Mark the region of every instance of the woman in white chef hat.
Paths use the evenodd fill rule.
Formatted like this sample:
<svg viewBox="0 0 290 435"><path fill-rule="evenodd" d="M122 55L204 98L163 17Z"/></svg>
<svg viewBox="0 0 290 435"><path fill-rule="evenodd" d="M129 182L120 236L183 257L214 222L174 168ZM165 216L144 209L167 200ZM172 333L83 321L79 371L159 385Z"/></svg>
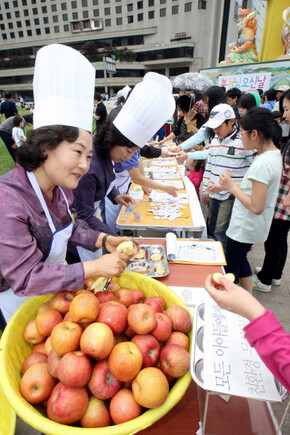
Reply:
<svg viewBox="0 0 290 435"><path fill-rule="evenodd" d="M6 323L27 296L83 289L84 279L99 275L107 277L120 276L127 264L128 257L115 250L119 243L129 238L114 237L100 231L91 229L84 221L73 219L72 212L73 194L71 189L76 188L82 176L88 171L92 154L92 140L91 133L95 72L93 67L86 58L76 51L63 45L53 44L39 50L36 59L34 79L34 95L35 101L34 128L23 147L17 151L17 164L13 170L0 177L0 312ZM94 251L103 246L112 254L105 255L98 260L66 265L65 261L68 241Z"/></svg>
<svg viewBox="0 0 290 435"><path fill-rule="evenodd" d="M150 140L153 135L171 116L175 109L175 101L172 95L172 86L170 80L164 76L151 72L146 74L142 81L136 85L126 101L122 109L113 121L107 120L98 135L94 136L94 144L95 148L88 173L83 177L74 193L75 200L74 205L80 217L86 220L93 229L99 224L96 217L99 203L106 196L115 204L127 205L131 198L127 195L120 195L118 189L114 186L115 180L114 164L122 163L131 158L134 153L139 150ZM175 189L168 185L169 193L175 194ZM78 251L83 257L86 253Z"/></svg>

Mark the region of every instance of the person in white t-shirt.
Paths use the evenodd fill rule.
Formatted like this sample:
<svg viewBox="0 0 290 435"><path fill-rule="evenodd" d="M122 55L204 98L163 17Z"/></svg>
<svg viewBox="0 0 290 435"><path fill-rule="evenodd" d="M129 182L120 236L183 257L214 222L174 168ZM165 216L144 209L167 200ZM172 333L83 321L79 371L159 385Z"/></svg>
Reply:
<svg viewBox="0 0 290 435"><path fill-rule="evenodd" d="M15 116L13 120L14 127L13 127L12 131L12 135L14 139L16 146L16 147L20 147L26 140L26 137L23 130L24 126L24 122L22 118L18 116Z"/></svg>
<svg viewBox="0 0 290 435"><path fill-rule="evenodd" d="M219 183L221 187L230 191L235 197L230 223L226 233L228 238L227 243L226 256L227 262L226 271L234 274L236 283L241 282L242 286L252 294L252 271L246 256L254 243L263 243L267 238L270 228L277 197L282 167L282 159L280 151L276 147L281 139L281 129L273 119L271 112L264 108L257 107L249 110L240 120L241 139L246 150L257 150L257 156L247 171L239 186L227 173L220 174Z"/></svg>

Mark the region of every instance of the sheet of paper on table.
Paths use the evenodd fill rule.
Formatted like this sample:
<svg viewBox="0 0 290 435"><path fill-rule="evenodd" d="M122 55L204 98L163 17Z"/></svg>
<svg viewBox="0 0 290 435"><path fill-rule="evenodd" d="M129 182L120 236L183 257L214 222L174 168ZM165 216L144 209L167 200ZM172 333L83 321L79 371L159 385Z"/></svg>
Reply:
<svg viewBox="0 0 290 435"><path fill-rule="evenodd" d="M167 166L163 165L159 166L151 165L150 170L154 172L171 173L175 173L177 172L177 168L176 163L175 165Z"/></svg>
<svg viewBox="0 0 290 435"><path fill-rule="evenodd" d="M157 158L159 159L154 159L151 164L153 166L151 167L158 166L164 167L169 166L175 166L176 168L177 163L175 159L173 158L163 159L165 158Z"/></svg>
<svg viewBox="0 0 290 435"><path fill-rule="evenodd" d="M150 193L149 201L156 202L166 202L184 204L188 203L188 195L185 193L178 193L176 197L174 197L171 195L165 192L161 192L154 190Z"/></svg>
<svg viewBox="0 0 290 435"><path fill-rule="evenodd" d="M152 172L152 178L155 180L164 179L164 180L173 179L181 179L181 175L178 173L163 172L165 173L157 172L152 171L152 169L148 172Z"/></svg>
<svg viewBox="0 0 290 435"><path fill-rule="evenodd" d="M184 189L184 184L182 180L171 180L167 179L169 180L157 180L158 183L165 185L169 185L173 186L178 189Z"/></svg>
<svg viewBox="0 0 290 435"><path fill-rule="evenodd" d="M204 341L204 389L221 393L235 395L255 399L263 400L282 401L276 386L274 377L262 361L254 348L253 349L244 337L243 327L249 323L248 320L234 313L222 309L208 296L205 302Z"/></svg>
<svg viewBox="0 0 290 435"><path fill-rule="evenodd" d="M166 245L167 259L173 262L178 262L196 264L202 264L225 265L226 263L225 257L222 245L220 242L216 241L188 240L182 239L178 239L174 233L168 232L166 235Z"/></svg>

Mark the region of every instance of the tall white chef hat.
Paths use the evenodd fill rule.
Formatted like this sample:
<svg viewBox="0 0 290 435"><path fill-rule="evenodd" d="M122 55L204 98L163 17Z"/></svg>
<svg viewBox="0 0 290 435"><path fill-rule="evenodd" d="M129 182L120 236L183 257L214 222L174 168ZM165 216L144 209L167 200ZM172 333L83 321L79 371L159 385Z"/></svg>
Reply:
<svg viewBox="0 0 290 435"><path fill-rule="evenodd" d="M95 69L87 59L77 51L67 46L58 44L51 44L40 49L37 54L36 59L33 83L34 99L35 103L34 118L34 128L52 125L63 125L72 126L84 129L91 132L94 96L95 78Z"/></svg>
<svg viewBox="0 0 290 435"><path fill-rule="evenodd" d="M138 146L142 148L172 115L175 109L175 101L172 95L172 86L170 80L166 77L159 74L150 72L145 75L142 82L137 84L131 93L123 107L113 122L119 131L127 138Z"/></svg>

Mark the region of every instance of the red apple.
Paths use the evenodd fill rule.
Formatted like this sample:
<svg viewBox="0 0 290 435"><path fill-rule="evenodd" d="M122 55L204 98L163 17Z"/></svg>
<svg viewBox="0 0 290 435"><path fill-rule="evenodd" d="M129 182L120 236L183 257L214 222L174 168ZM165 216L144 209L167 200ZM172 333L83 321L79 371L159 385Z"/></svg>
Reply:
<svg viewBox="0 0 290 435"><path fill-rule="evenodd" d="M115 424L119 424L124 423L138 417L142 413L142 408L135 399L131 390L126 388L123 388L116 393L112 398L110 402L110 412L112 420Z"/></svg>
<svg viewBox="0 0 290 435"><path fill-rule="evenodd" d="M48 399L57 381L48 371L47 363L39 363L33 365L26 371L21 379L20 384L20 391L23 397L30 403L35 404L40 403Z"/></svg>
<svg viewBox="0 0 290 435"><path fill-rule="evenodd" d="M141 370L133 381L132 384L132 389L135 400L142 406L146 408L156 408L160 406L164 403L167 398L169 391L169 386L168 381L164 373L159 369L155 367L148 367Z"/></svg>
<svg viewBox="0 0 290 435"><path fill-rule="evenodd" d="M190 366L190 358L189 354L183 347L176 345L165 345L161 351L160 355L160 359L161 367L164 373L175 378L183 376L188 370Z"/></svg>
<svg viewBox="0 0 290 435"><path fill-rule="evenodd" d="M170 318L164 313L156 313L156 324L155 328L151 331L151 333L157 340L162 342L167 340L171 334L172 332L172 322Z"/></svg>
<svg viewBox="0 0 290 435"><path fill-rule="evenodd" d="M89 358L80 351L73 351L65 354L61 359L58 366L57 370L57 374L60 381L65 385L69 387L75 388L79 388L85 386L89 381L91 376L92 370L92 364Z"/></svg>
<svg viewBox="0 0 290 435"><path fill-rule="evenodd" d="M166 308L166 302L164 298L160 296L152 296L154 297L149 297L144 300L147 301L147 302L152 300L155 301L159 302L159 303L161 306L163 310L163 312Z"/></svg>
<svg viewBox="0 0 290 435"><path fill-rule="evenodd" d="M127 308L122 304L118 302L114 301L104 303L101 307L97 320L99 322L104 323L110 327L115 335L119 334L125 331L127 324Z"/></svg>
<svg viewBox="0 0 290 435"><path fill-rule="evenodd" d="M186 350L188 351L189 349L189 340L188 336L184 333L177 331L173 331L170 336L166 341L165 344L174 344L178 345L182 347Z"/></svg>
<svg viewBox="0 0 290 435"><path fill-rule="evenodd" d="M140 335L144 335L151 332L155 328L156 324L156 313L152 307L146 304L134 304L129 307L128 312L127 318L128 324L136 333Z"/></svg>
<svg viewBox="0 0 290 435"><path fill-rule="evenodd" d="M100 306L99 302L95 295L86 290L84 292L75 296L70 305L69 309L69 313L73 321L79 323L87 323L94 322L97 318L99 312Z"/></svg>
<svg viewBox="0 0 290 435"><path fill-rule="evenodd" d="M31 344L37 344L44 341L46 338L46 336L39 333L36 326L36 321L37 320L33 319L29 321L25 327L24 332L24 340Z"/></svg>
<svg viewBox="0 0 290 435"><path fill-rule="evenodd" d="M121 288L119 284L116 282L112 280L109 285L108 287L108 291L113 292L113 293L117 290Z"/></svg>
<svg viewBox="0 0 290 435"><path fill-rule="evenodd" d="M84 331L81 337L80 343L80 347L83 353L98 360L102 359L107 358L111 351L114 345L114 338L113 333L110 327L103 323L95 322L88 326Z"/></svg>
<svg viewBox="0 0 290 435"><path fill-rule="evenodd" d="M169 307L168 307L165 313L172 321L172 329L175 330L186 333L190 331L192 326L192 321L191 316L188 311L184 308L178 305L173 305Z"/></svg>
<svg viewBox="0 0 290 435"><path fill-rule="evenodd" d="M143 291L138 289L131 289L131 291L133 295L133 304L142 303L144 302L146 297Z"/></svg>
<svg viewBox="0 0 290 435"><path fill-rule="evenodd" d="M69 311L69 307L71 302L75 295L71 292L66 291L62 291L54 295L52 299L50 301L50 309L55 309L61 313L63 315L64 315Z"/></svg>
<svg viewBox="0 0 290 435"><path fill-rule="evenodd" d="M125 331L125 335L129 338L133 338L136 334L136 332L129 326L128 326Z"/></svg>
<svg viewBox="0 0 290 435"><path fill-rule="evenodd" d="M84 288L87 289L91 289L91 288L95 282L95 280L93 279L85 279L84 282Z"/></svg>
<svg viewBox="0 0 290 435"><path fill-rule="evenodd" d="M221 273L218 272L214 273L213 273L211 277L212 283L215 285L220 285L220 283L219 278L225 276Z"/></svg>
<svg viewBox="0 0 290 435"><path fill-rule="evenodd" d="M74 423L81 419L84 415L86 411L87 407L89 403L89 397L86 388L74 388L68 387L63 384L60 381L55 387L52 392L47 404L47 414L50 419L56 422L69 425Z"/></svg>
<svg viewBox="0 0 290 435"><path fill-rule="evenodd" d="M143 360L142 368L146 367L150 367L154 366L157 362L159 357L160 351L160 345L157 339L148 333L147 335L136 335L132 338L131 342L135 343L138 347L142 354Z"/></svg>
<svg viewBox="0 0 290 435"><path fill-rule="evenodd" d="M40 352L34 352L36 353L31 353L25 360L22 365L21 372L21 378L27 370L29 368L33 365L39 363L47 363L47 357L44 353Z"/></svg>
<svg viewBox="0 0 290 435"><path fill-rule="evenodd" d="M46 354L45 349L45 343L43 340L43 342L36 344L33 346L31 353L40 352Z"/></svg>
<svg viewBox="0 0 290 435"><path fill-rule="evenodd" d="M109 365L107 360L103 360L98 362L97 362L93 368L92 375L89 381L88 385L89 389L94 396L102 400L106 400L114 396L121 387L123 383L113 375L110 370Z"/></svg>
<svg viewBox="0 0 290 435"><path fill-rule="evenodd" d="M62 316L58 311L53 309L54 310L49 310L37 315L36 319L36 327L39 333L45 336L49 336L51 333L54 327L63 320Z"/></svg>
<svg viewBox="0 0 290 435"><path fill-rule="evenodd" d="M96 293L96 296L99 301L100 304L111 301L115 301L116 299L116 298L113 292L106 290L104 291L100 291Z"/></svg>
<svg viewBox="0 0 290 435"><path fill-rule="evenodd" d="M132 380L137 374L140 370L142 366L143 359L142 354L135 343L129 342L123 342L115 345L110 354L108 361L110 370L113 375L119 380L124 382Z"/></svg>
<svg viewBox="0 0 290 435"><path fill-rule="evenodd" d="M50 301L48 301L38 306L40 307L37 308L37 312L36 316L37 316L42 313L51 309L50 306Z"/></svg>
<svg viewBox="0 0 290 435"><path fill-rule="evenodd" d="M101 400L93 396L90 396L89 403L84 415L83 416L80 421L82 427L88 428L92 428L105 427L110 425L111 421L110 414L107 408L105 403Z"/></svg>
<svg viewBox="0 0 290 435"><path fill-rule="evenodd" d="M158 301L154 300L150 299L152 300L145 300L145 302L144 303L152 307L156 313L162 313L163 311L162 307L160 303Z"/></svg>
<svg viewBox="0 0 290 435"><path fill-rule="evenodd" d="M44 344L44 347L46 355L47 355L47 357L52 349L51 340L51 336L52 335L48 336Z"/></svg>
<svg viewBox="0 0 290 435"><path fill-rule="evenodd" d="M51 343L52 347L58 355L63 355L67 353L78 349L79 347L81 336L83 331L80 325L76 323L72 322L62 322L57 325L53 328L51 335Z"/></svg>
<svg viewBox="0 0 290 435"><path fill-rule="evenodd" d="M129 306L133 304L134 300L134 299L133 295L129 289L121 288L119 290L115 291L115 293L116 301L122 304L126 307L128 308Z"/></svg>
<svg viewBox="0 0 290 435"><path fill-rule="evenodd" d="M132 242L134 241L128 240L130 241L125 241L120 243L117 247L117 251L121 251L127 255L129 257L135 256L138 250L138 249L137 245Z"/></svg>
<svg viewBox="0 0 290 435"><path fill-rule="evenodd" d="M54 377L58 379L58 372L57 372L59 364L62 358L62 356L58 355L52 348L49 354L48 353L47 361L49 373Z"/></svg>

